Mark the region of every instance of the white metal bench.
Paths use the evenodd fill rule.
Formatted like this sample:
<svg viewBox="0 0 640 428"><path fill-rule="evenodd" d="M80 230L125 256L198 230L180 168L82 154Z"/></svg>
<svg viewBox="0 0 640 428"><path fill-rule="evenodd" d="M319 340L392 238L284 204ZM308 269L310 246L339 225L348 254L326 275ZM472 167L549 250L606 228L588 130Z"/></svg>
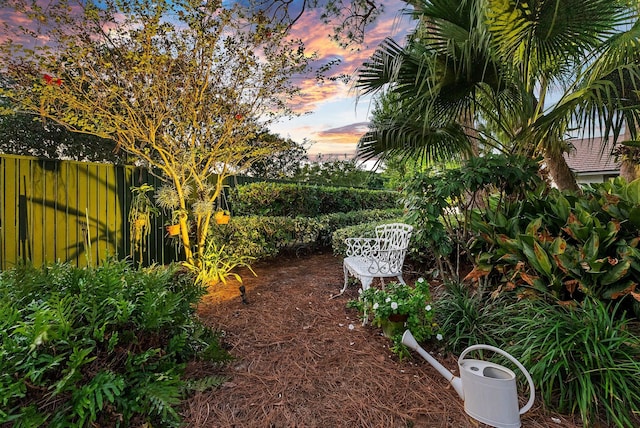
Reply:
<svg viewBox="0 0 640 428"><path fill-rule="evenodd" d="M383 278L396 277L401 284L405 283L401 274L413 227L402 223L392 223L376 227L376 238L347 238L345 242L347 246L346 257L343 263L345 282L339 295L343 294L347 287L349 275L354 276L361 281L363 290L369 289L374 278Z"/></svg>

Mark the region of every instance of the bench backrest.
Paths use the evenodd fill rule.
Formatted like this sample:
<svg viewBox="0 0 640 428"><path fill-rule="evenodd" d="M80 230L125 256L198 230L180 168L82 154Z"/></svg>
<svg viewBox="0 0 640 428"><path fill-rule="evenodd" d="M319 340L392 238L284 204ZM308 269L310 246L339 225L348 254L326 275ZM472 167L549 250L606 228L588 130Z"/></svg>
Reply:
<svg viewBox="0 0 640 428"><path fill-rule="evenodd" d="M412 233L413 227L407 224L401 223L394 223L381 225L376 227L376 236L380 241L379 253L374 257L377 268L380 272L397 272L401 271L409 244L410 238Z"/></svg>

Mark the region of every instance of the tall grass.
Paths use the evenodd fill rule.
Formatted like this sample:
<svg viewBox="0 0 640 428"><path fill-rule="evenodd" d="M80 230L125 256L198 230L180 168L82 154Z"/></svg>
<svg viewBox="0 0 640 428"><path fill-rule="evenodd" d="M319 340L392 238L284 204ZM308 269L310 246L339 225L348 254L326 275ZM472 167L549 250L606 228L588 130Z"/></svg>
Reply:
<svg viewBox="0 0 640 428"><path fill-rule="evenodd" d="M452 352L460 353L466 346L477 343L486 343L500 347L518 359L530 372L538 393L545 405L560 412L580 415L586 427L605 423L609 426L626 427L640 427L640 339L638 323L627 318L618 305L606 305L599 301L590 299L569 308L542 300L517 300L513 298L492 299L488 296L471 292L464 285L448 285L446 293L437 301L437 312L442 333Z"/></svg>

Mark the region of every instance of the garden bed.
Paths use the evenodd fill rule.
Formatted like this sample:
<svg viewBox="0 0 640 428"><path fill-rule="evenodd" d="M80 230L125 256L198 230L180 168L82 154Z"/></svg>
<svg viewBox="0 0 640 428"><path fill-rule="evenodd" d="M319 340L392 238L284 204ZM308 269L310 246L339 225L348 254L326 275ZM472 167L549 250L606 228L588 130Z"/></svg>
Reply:
<svg viewBox="0 0 640 428"><path fill-rule="evenodd" d="M254 267L258 276L254 277L248 272L243 273L247 304L243 304L236 281L216 286L203 299L199 312L205 324L225 331L224 342L235 359L221 371L229 379L221 388L197 393L183 408L186 425L192 427L303 427L458 427L479 426L465 414L462 401L448 384L428 363L418 356L400 361L388 348L391 342L382 336L378 328L360 325L356 310L346 308L347 300L357 297L357 287L351 286L343 296L331 299L340 289L343 281L341 259L326 253L297 258L282 258L276 262L260 264ZM580 423L570 418L546 411L537 400L532 410L522 416L522 427L580 427ZM456 355L440 356L435 349L428 349L436 352L436 358L455 373Z"/></svg>

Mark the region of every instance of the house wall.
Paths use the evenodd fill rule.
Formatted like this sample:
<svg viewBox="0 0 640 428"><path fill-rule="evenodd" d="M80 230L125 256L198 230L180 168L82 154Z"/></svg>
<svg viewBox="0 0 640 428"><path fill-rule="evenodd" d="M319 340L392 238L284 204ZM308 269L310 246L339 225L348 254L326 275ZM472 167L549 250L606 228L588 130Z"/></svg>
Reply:
<svg viewBox="0 0 640 428"><path fill-rule="evenodd" d="M596 173L576 173L576 180L578 184L602 183L619 175L618 173L606 172L600 172Z"/></svg>

